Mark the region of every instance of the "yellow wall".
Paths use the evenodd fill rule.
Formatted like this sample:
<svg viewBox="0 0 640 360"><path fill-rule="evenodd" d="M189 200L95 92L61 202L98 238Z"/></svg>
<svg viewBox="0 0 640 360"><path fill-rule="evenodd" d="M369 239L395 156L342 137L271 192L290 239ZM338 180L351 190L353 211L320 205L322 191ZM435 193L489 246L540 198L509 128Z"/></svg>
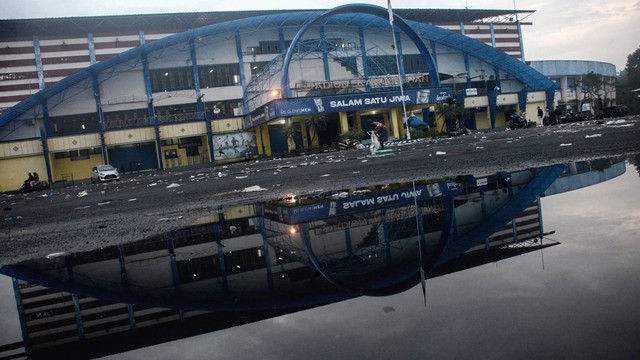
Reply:
<svg viewBox="0 0 640 360"><path fill-rule="evenodd" d="M485 112L476 112L475 116L476 118L476 127L478 130L485 129L490 129L491 127L490 122L489 115L487 111L483 111Z"/></svg>
<svg viewBox="0 0 640 360"><path fill-rule="evenodd" d="M537 110L538 105L543 111L543 115L544 113L545 103L543 102L540 102L536 103L528 103L526 107L526 119L531 120L536 122L538 126L539 126L543 125L542 120L538 121Z"/></svg>
<svg viewBox="0 0 640 360"><path fill-rule="evenodd" d="M236 118L227 119L219 120L215 120L211 122L212 126L213 133L221 133L235 131L243 130L243 122L241 117Z"/></svg>
<svg viewBox="0 0 640 360"><path fill-rule="evenodd" d="M112 145L135 144L133 143L150 142L155 141L155 137L154 130L151 126L146 128L141 128L122 130L105 132L105 143Z"/></svg>
<svg viewBox="0 0 640 360"><path fill-rule="evenodd" d="M0 184L0 192L19 190L22 184L28 177L28 172L37 172L40 178L41 179L50 182L47 176L46 166L44 162L44 157L41 155L37 156L20 157L1 159L0 162Z"/></svg>
<svg viewBox="0 0 640 360"><path fill-rule="evenodd" d="M26 141L17 141L4 143L0 144L0 158L17 157L33 155L38 154L42 154L42 148L40 140L28 140Z"/></svg>
<svg viewBox="0 0 640 360"><path fill-rule="evenodd" d="M176 167L189 165L188 158L186 154L186 148L181 148L177 144L171 145L161 146L161 150L163 166L165 168L172 168ZM202 145L198 147L199 154L203 154L207 155L209 151L206 137L201 136L201 141ZM164 159L164 150L174 149L178 151L177 152L178 158L170 159Z"/></svg>
<svg viewBox="0 0 640 360"><path fill-rule="evenodd" d="M511 93L513 94L501 94L497 95L496 100L496 104L497 106L508 105L517 105L518 103L518 96L519 95Z"/></svg>
<svg viewBox="0 0 640 360"><path fill-rule="evenodd" d="M496 116L495 127L497 128L504 127L508 126L508 125L505 118L505 113L502 111L497 111Z"/></svg>
<svg viewBox="0 0 640 360"><path fill-rule="evenodd" d="M51 138L47 139L48 149L51 152L56 152L92 148L101 147L100 139L99 134L95 133L96 134L92 134L68 136Z"/></svg>
<svg viewBox="0 0 640 360"><path fill-rule="evenodd" d="M203 122L194 122L192 123L176 124L172 125L162 126L160 129L160 135L161 139L179 138L184 137L194 136L206 134L206 124Z"/></svg>
<svg viewBox="0 0 640 360"><path fill-rule="evenodd" d="M74 180L88 179L91 175L91 169L95 166L102 164L103 160L102 154L95 154L90 156L90 158L85 160L76 160L72 162L70 158L56 159L52 156L51 157L52 177L57 181L61 181L64 174L72 174Z"/></svg>

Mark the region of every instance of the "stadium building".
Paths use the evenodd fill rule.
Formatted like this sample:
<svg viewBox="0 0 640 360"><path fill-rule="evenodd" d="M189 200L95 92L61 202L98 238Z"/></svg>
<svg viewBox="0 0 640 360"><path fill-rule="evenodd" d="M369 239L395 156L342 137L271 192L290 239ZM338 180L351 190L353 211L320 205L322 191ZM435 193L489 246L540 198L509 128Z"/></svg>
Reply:
<svg viewBox="0 0 640 360"><path fill-rule="evenodd" d="M488 10L396 9L392 19L387 8L356 3L327 10L242 11L16 20L0 20L0 180L0 192L18 189L29 172L37 171L49 183L88 178L93 167L106 162L125 172L237 161L261 155L272 156L335 146L346 131L366 132L368 119L384 121L394 139L410 138L408 118L441 131L450 130L435 110L436 105L452 97L469 111L459 125L472 129L491 129L505 126L509 114L518 110L533 114L536 107L554 103L555 83L525 63L521 27L531 24L521 21L533 12L528 10Z"/></svg>

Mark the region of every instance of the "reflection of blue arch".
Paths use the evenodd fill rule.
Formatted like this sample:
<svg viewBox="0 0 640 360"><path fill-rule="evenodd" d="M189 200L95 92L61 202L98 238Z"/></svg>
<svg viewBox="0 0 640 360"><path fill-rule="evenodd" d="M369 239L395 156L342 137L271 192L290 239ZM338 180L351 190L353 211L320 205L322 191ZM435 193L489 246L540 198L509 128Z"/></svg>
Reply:
<svg viewBox="0 0 640 360"><path fill-rule="evenodd" d="M390 269L383 275L377 276L369 282L364 282L355 283L336 279L330 272L325 269L320 260L314 253L308 233L309 229L307 224L303 224L302 238L305 250L311 264L329 283L346 292L359 295L378 296L386 296L401 292L409 289L416 285L416 281L419 277L421 267L429 272L434 266L449 242L452 233L455 215L454 214L455 208L453 196L448 196L444 201L445 209L443 223L443 229L435 251L430 254L424 254L427 258L420 257L421 261L410 262L398 268ZM421 232L418 236L422 236L422 229Z"/></svg>
<svg viewBox="0 0 640 360"><path fill-rule="evenodd" d="M357 13L362 13L372 15L381 18L386 18L388 15L387 9L377 6L365 4L358 4L354 5L344 5L325 12L308 21L297 33L287 51L284 60L281 85L285 97L291 96L288 71L294 49L301 38L308 29L316 23L324 19L338 14ZM394 24L398 26L413 42L416 46L425 60L432 82L431 86L436 87L440 86L439 76L435 62L421 38L404 20L396 15L394 15Z"/></svg>

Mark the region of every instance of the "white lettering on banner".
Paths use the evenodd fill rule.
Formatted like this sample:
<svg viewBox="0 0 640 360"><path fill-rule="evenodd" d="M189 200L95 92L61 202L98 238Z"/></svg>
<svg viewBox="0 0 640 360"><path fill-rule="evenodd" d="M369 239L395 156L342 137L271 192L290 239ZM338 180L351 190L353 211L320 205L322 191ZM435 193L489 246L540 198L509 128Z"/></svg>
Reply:
<svg viewBox="0 0 640 360"><path fill-rule="evenodd" d="M389 103L410 102L412 101L410 95L395 95L390 97L384 96L354 99L342 100L334 100L329 102L329 107L334 108L349 107L367 105L383 105Z"/></svg>
<svg viewBox="0 0 640 360"><path fill-rule="evenodd" d="M344 202L342 206L344 210L353 209L363 206L367 206L397 201L401 198L406 199L411 199L414 197L420 197L422 193L422 189L414 191L407 191L405 192L381 195L374 198L368 198L351 201Z"/></svg>
<svg viewBox="0 0 640 360"><path fill-rule="evenodd" d="M365 105L378 104L383 104L387 102L387 98L385 97L377 97L375 98L366 98L364 99Z"/></svg>
<svg viewBox="0 0 640 360"><path fill-rule="evenodd" d="M446 92L441 92L437 95L436 96L436 101L443 101L447 99L450 95Z"/></svg>
<svg viewBox="0 0 640 360"><path fill-rule="evenodd" d="M333 108L341 107L354 106L360 106L364 103L362 99L351 99L349 100L344 100L330 101L330 107Z"/></svg>
<svg viewBox="0 0 640 360"><path fill-rule="evenodd" d="M400 96L396 95L397 96L393 96L390 100L390 102L403 102L401 101L410 102L411 100L411 99L409 95Z"/></svg>
<svg viewBox="0 0 640 360"><path fill-rule="evenodd" d="M364 199L347 202L346 201L343 205L343 209L357 208L359 206L375 205L375 200L372 198L367 198L369 199Z"/></svg>

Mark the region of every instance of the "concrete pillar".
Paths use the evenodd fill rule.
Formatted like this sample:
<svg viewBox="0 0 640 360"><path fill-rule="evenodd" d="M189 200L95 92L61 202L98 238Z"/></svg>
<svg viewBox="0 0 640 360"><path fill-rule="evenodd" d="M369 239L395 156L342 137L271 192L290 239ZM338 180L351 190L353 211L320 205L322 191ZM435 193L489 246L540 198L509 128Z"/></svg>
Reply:
<svg viewBox="0 0 640 360"><path fill-rule="evenodd" d="M397 109L389 109L389 113L385 115L385 123L388 127L390 136L392 136L398 139L403 139L403 126L402 121L398 113Z"/></svg>
<svg viewBox="0 0 640 360"><path fill-rule="evenodd" d="M348 131L349 130L347 113L345 112L340 112L339 115L339 127L340 133L343 133Z"/></svg>
<svg viewBox="0 0 640 360"><path fill-rule="evenodd" d="M361 117L359 112L354 112L354 130L358 131L362 131Z"/></svg>
<svg viewBox="0 0 640 360"><path fill-rule="evenodd" d="M259 126L256 131L257 138L256 139L259 152L264 155L271 156L271 152L270 141L269 137L268 124L265 123Z"/></svg>

